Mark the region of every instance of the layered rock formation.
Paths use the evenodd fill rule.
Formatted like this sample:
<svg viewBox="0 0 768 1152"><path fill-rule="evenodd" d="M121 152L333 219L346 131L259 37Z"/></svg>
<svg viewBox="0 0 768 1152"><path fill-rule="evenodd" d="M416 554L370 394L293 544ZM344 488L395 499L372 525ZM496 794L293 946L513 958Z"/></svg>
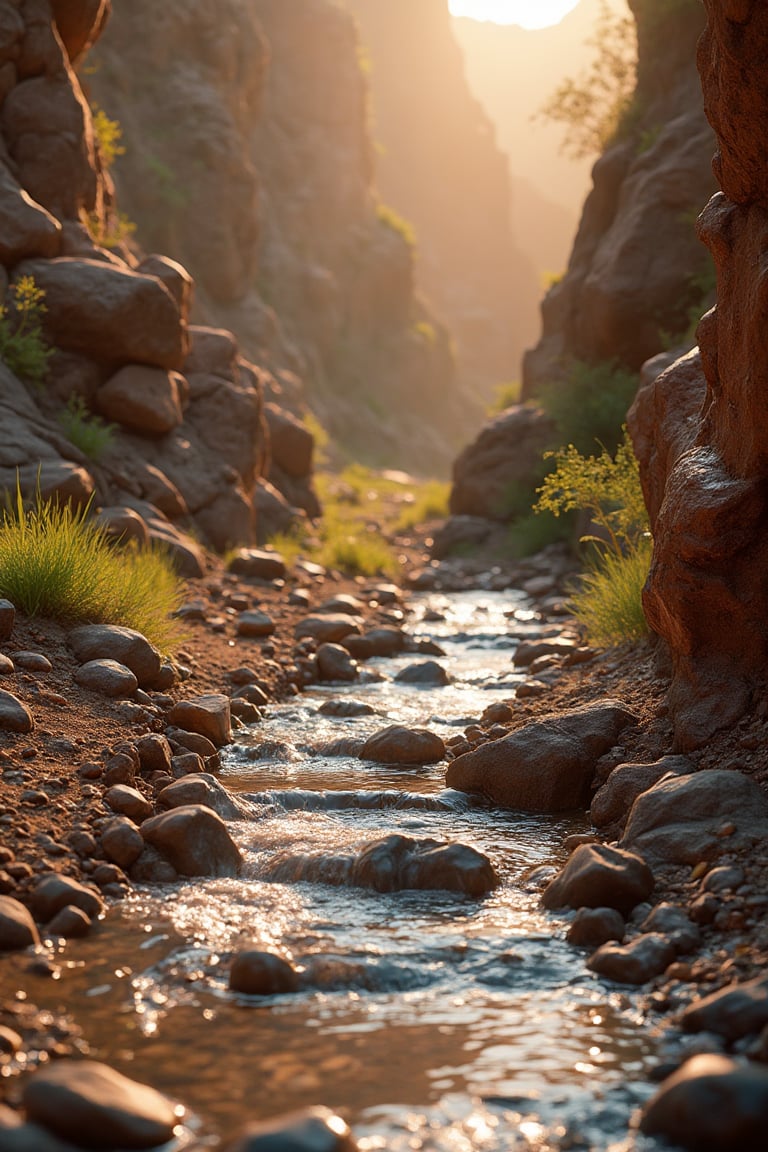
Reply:
<svg viewBox="0 0 768 1152"><path fill-rule="evenodd" d="M507 158L497 147L493 125L467 84L462 56L444 0L346 0L359 22L364 47L369 56L374 135L381 147L377 162L377 181L382 197L413 224L416 237L416 272L419 283L455 336L459 368L485 394L499 381L519 378L522 352L538 335L539 280L528 257L524 256L511 229L512 198Z"/></svg>
<svg viewBox="0 0 768 1152"><path fill-rule="evenodd" d="M694 63L696 42L705 21L699 0L681 0L671 5L654 0L629 0L638 28L638 82L633 104L617 140L597 162L593 170L593 188L587 200L565 278L548 292L542 307L543 335L539 345L524 357L524 393L531 396L541 384L562 378L569 359L593 362L614 360L633 371L662 349L670 338L686 332L691 308L700 305L708 283L708 257L697 242L692 222L715 188L710 169L712 138L702 107Z"/></svg>
<svg viewBox="0 0 768 1152"><path fill-rule="evenodd" d="M148 0L115 0L113 19L100 47L89 83L98 102L122 123L126 152L114 169L122 204L144 235L189 267L199 286L196 318L234 329L247 353L274 374L270 399L301 405L301 379L314 408L334 435L369 458L424 468L445 462L463 417L447 335L414 296L414 252L390 219L377 215L365 78L359 65L359 45L351 16L329 0L224 0L160 6Z"/></svg>
<svg viewBox="0 0 768 1152"><path fill-rule="evenodd" d="M768 521L768 430L764 414L768 375L765 326L766 292L765 251L768 240L768 183L764 161L768 127L768 82L764 65L768 48L768 9L753 0L706 0L708 23L697 52L706 112L718 138L714 169L722 189L710 201L699 222L700 233L717 267L718 303L698 325L700 351L679 362L642 391L634 408L632 428L641 461L643 485L654 521L654 559L644 601L648 621L668 645L674 671L670 699L680 747L700 747L716 730L733 724L764 689L768 659L765 528ZM657 446L650 446L652 427Z"/></svg>

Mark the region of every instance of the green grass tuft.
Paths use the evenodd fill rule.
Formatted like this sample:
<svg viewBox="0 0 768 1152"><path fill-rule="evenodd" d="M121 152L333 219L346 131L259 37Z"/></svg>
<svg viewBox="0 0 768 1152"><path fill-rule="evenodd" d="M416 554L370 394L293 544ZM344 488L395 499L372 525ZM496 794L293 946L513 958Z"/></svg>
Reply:
<svg viewBox="0 0 768 1152"><path fill-rule="evenodd" d="M181 601L181 584L165 551L157 547L141 550L134 546L119 549L110 543L102 529L87 517L87 510L74 510L71 505L38 499L31 509L25 508L19 490L14 503L5 510L0 521L0 594L27 615L47 617L68 625L84 623L109 623L135 628L166 653L182 637L179 623L170 617Z"/></svg>
<svg viewBox="0 0 768 1152"><path fill-rule="evenodd" d="M450 483L433 480L425 482L415 490L413 501L405 505L395 524L395 531L402 532L407 531L430 520L445 519L449 514Z"/></svg>
<svg viewBox="0 0 768 1152"><path fill-rule="evenodd" d="M624 555L605 550L596 558L582 577L582 588L570 599L570 606L576 617L585 626L589 641L598 646L607 647L627 641L638 641L648 635L648 627L642 606L642 590L648 575L652 550L651 537L643 537Z"/></svg>
<svg viewBox="0 0 768 1152"><path fill-rule="evenodd" d="M91 415L82 397L72 393L65 408L58 418L66 437L89 459L97 463L113 443L116 424L106 424L97 416Z"/></svg>

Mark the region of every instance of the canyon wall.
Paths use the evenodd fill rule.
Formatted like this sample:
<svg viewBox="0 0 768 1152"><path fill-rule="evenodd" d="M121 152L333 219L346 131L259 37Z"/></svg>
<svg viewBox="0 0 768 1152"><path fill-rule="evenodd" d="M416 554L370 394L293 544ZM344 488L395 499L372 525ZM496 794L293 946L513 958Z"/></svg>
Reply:
<svg viewBox="0 0 768 1152"><path fill-rule="evenodd" d="M444 0L345 0L359 22L363 46L370 63L373 133L377 147L377 183L383 200L414 225L416 240L416 274L418 283L455 337L459 371L488 399L495 383L519 378L522 352L538 335L539 280L530 259L522 251L511 227L512 196L507 156L497 146L494 125L468 87L462 56Z"/></svg>
<svg viewBox="0 0 768 1152"><path fill-rule="evenodd" d="M766 347L768 192L765 158L768 135L768 7L754 0L705 0L708 22L697 53L706 113L718 139L713 169L721 188L709 202L699 221L699 234L711 253L717 269L717 305L703 317L697 331L700 348L643 387L632 414L632 428L641 464L642 481L654 524L654 558L643 602L648 620L669 649L672 669L670 704L680 748L700 747L718 729L732 726L752 706L765 710L765 686L768 663L768 603L766 526L768 522L768 433L765 398L768 387L768 351Z"/></svg>
<svg viewBox="0 0 768 1152"><path fill-rule="evenodd" d="M361 69L359 43L352 17L330 0L191 0L183 5L158 5L149 0L114 0L112 18L87 81L93 98L122 124L126 153L115 163L114 176L123 207L145 236L188 266L198 282L197 319L233 328L248 355L271 370L282 400L300 404L302 392L332 433L347 449L370 460L424 470L445 465L466 418L466 398L457 385L448 334L419 299L415 287L413 248L395 220L378 211L369 125L367 80Z"/></svg>
<svg viewBox="0 0 768 1152"><path fill-rule="evenodd" d="M629 0L638 28L638 80L634 100L616 139L593 167L593 187L587 199L565 277L549 291L542 305L543 335L537 346L525 355L524 394L531 397L540 385L566 377L569 361L613 361L637 371L645 360L685 337L692 311L699 307L710 281L708 256L696 238L694 221L715 188L711 171L712 133L704 115L695 65L695 45L704 25L704 12L698 0Z"/></svg>

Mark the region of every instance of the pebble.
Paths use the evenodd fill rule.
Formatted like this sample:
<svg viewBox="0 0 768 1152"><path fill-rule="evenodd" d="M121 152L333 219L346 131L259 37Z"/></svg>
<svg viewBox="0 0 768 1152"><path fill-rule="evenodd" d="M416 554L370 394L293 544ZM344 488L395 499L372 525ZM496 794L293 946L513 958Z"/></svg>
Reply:
<svg viewBox="0 0 768 1152"><path fill-rule="evenodd" d="M432 686L447 686L453 680L444 667L433 660L423 662L406 666L395 677L396 681L402 683Z"/></svg>
<svg viewBox="0 0 768 1152"><path fill-rule="evenodd" d="M243 994L263 996L296 991L298 985L298 975L289 963L279 956L271 952L255 950L246 950L236 955L232 961L229 976L229 989Z"/></svg>
<svg viewBox="0 0 768 1152"><path fill-rule="evenodd" d="M144 848L144 841L141 833L127 816L119 816L108 823L101 833L101 845L107 859L121 868L127 870L137 861ZM151 806L147 805L151 814L152 810Z"/></svg>
<svg viewBox="0 0 768 1152"><path fill-rule="evenodd" d="M28 672L47 673L53 671L53 666L51 662L44 654L32 651L19 651L14 654L14 662L16 667Z"/></svg>
<svg viewBox="0 0 768 1152"><path fill-rule="evenodd" d="M5 731L19 733L31 733L34 728L34 720L30 709L13 694L0 689L0 731Z"/></svg>
<svg viewBox="0 0 768 1152"><path fill-rule="evenodd" d="M75 672L74 679L81 686L110 698L128 697L134 694L138 687L138 679L130 669L117 661L106 659L97 659L82 664Z"/></svg>
<svg viewBox="0 0 768 1152"><path fill-rule="evenodd" d="M623 938L625 930L625 922L620 913L613 908L583 908L577 911L569 927L566 938L574 946L596 948L610 941L620 942Z"/></svg>
<svg viewBox="0 0 768 1152"><path fill-rule="evenodd" d="M37 947L40 943L39 935L35 924L27 908L18 901L9 896L2 895L0 899L0 952L21 950L30 947Z"/></svg>
<svg viewBox="0 0 768 1152"><path fill-rule="evenodd" d="M266 613L256 610L250 610L240 614L238 618L236 628L238 635L247 638L263 638L273 634L276 626L273 619Z"/></svg>
<svg viewBox="0 0 768 1152"><path fill-rule="evenodd" d="M104 796L104 802L116 813L128 817L137 824L150 817L154 811L153 807L142 794L136 789L127 785L120 784L109 789Z"/></svg>
<svg viewBox="0 0 768 1152"><path fill-rule="evenodd" d="M587 967L598 974L620 983L635 985L643 984L665 971L675 958L675 947L669 938L657 933L647 933L633 939L629 944L621 945L608 943L600 947L587 961Z"/></svg>
<svg viewBox="0 0 768 1152"><path fill-rule="evenodd" d="M209 694L181 701L175 704L168 716L169 723L206 738L217 748L229 743L231 739L231 725L229 697L222 694Z"/></svg>
<svg viewBox="0 0 768 1152"><path fill-rule="evenodd" d="M14 627L16 614L14 605L8 599L0 599L0 642L4 642L10 639Z"/></svg>
<svg viewBox="0 0 768 1152"><path fill-rule="evenodd" d="M325 1107L315 1107L301 1112L288 1114L249 1127L225 1148L224 1152L357 1152L357 1146L345 1121Z"/></svg>
<svg viewBox="0 0 768 1152"><path fill-rule="evenodd" d="M350 698L327 700L317 709L320 715L342 718L348 718L371 715L375 714L375 709L369 704Z"/></svg>

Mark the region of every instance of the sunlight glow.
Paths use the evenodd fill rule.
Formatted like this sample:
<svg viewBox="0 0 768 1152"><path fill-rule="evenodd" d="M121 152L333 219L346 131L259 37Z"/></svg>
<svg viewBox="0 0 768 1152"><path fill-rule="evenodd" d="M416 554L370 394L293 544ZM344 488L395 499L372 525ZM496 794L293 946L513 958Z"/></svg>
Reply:
<svg viewBox="0 0 768 1152"><path fill-rule="evenodd" d="M572 10L577 6L580 0L449 0L449 8L453 16L462 16L481 21L489 21L500 24L516 24L527 29L537 29L557 24Z"/></svg>

